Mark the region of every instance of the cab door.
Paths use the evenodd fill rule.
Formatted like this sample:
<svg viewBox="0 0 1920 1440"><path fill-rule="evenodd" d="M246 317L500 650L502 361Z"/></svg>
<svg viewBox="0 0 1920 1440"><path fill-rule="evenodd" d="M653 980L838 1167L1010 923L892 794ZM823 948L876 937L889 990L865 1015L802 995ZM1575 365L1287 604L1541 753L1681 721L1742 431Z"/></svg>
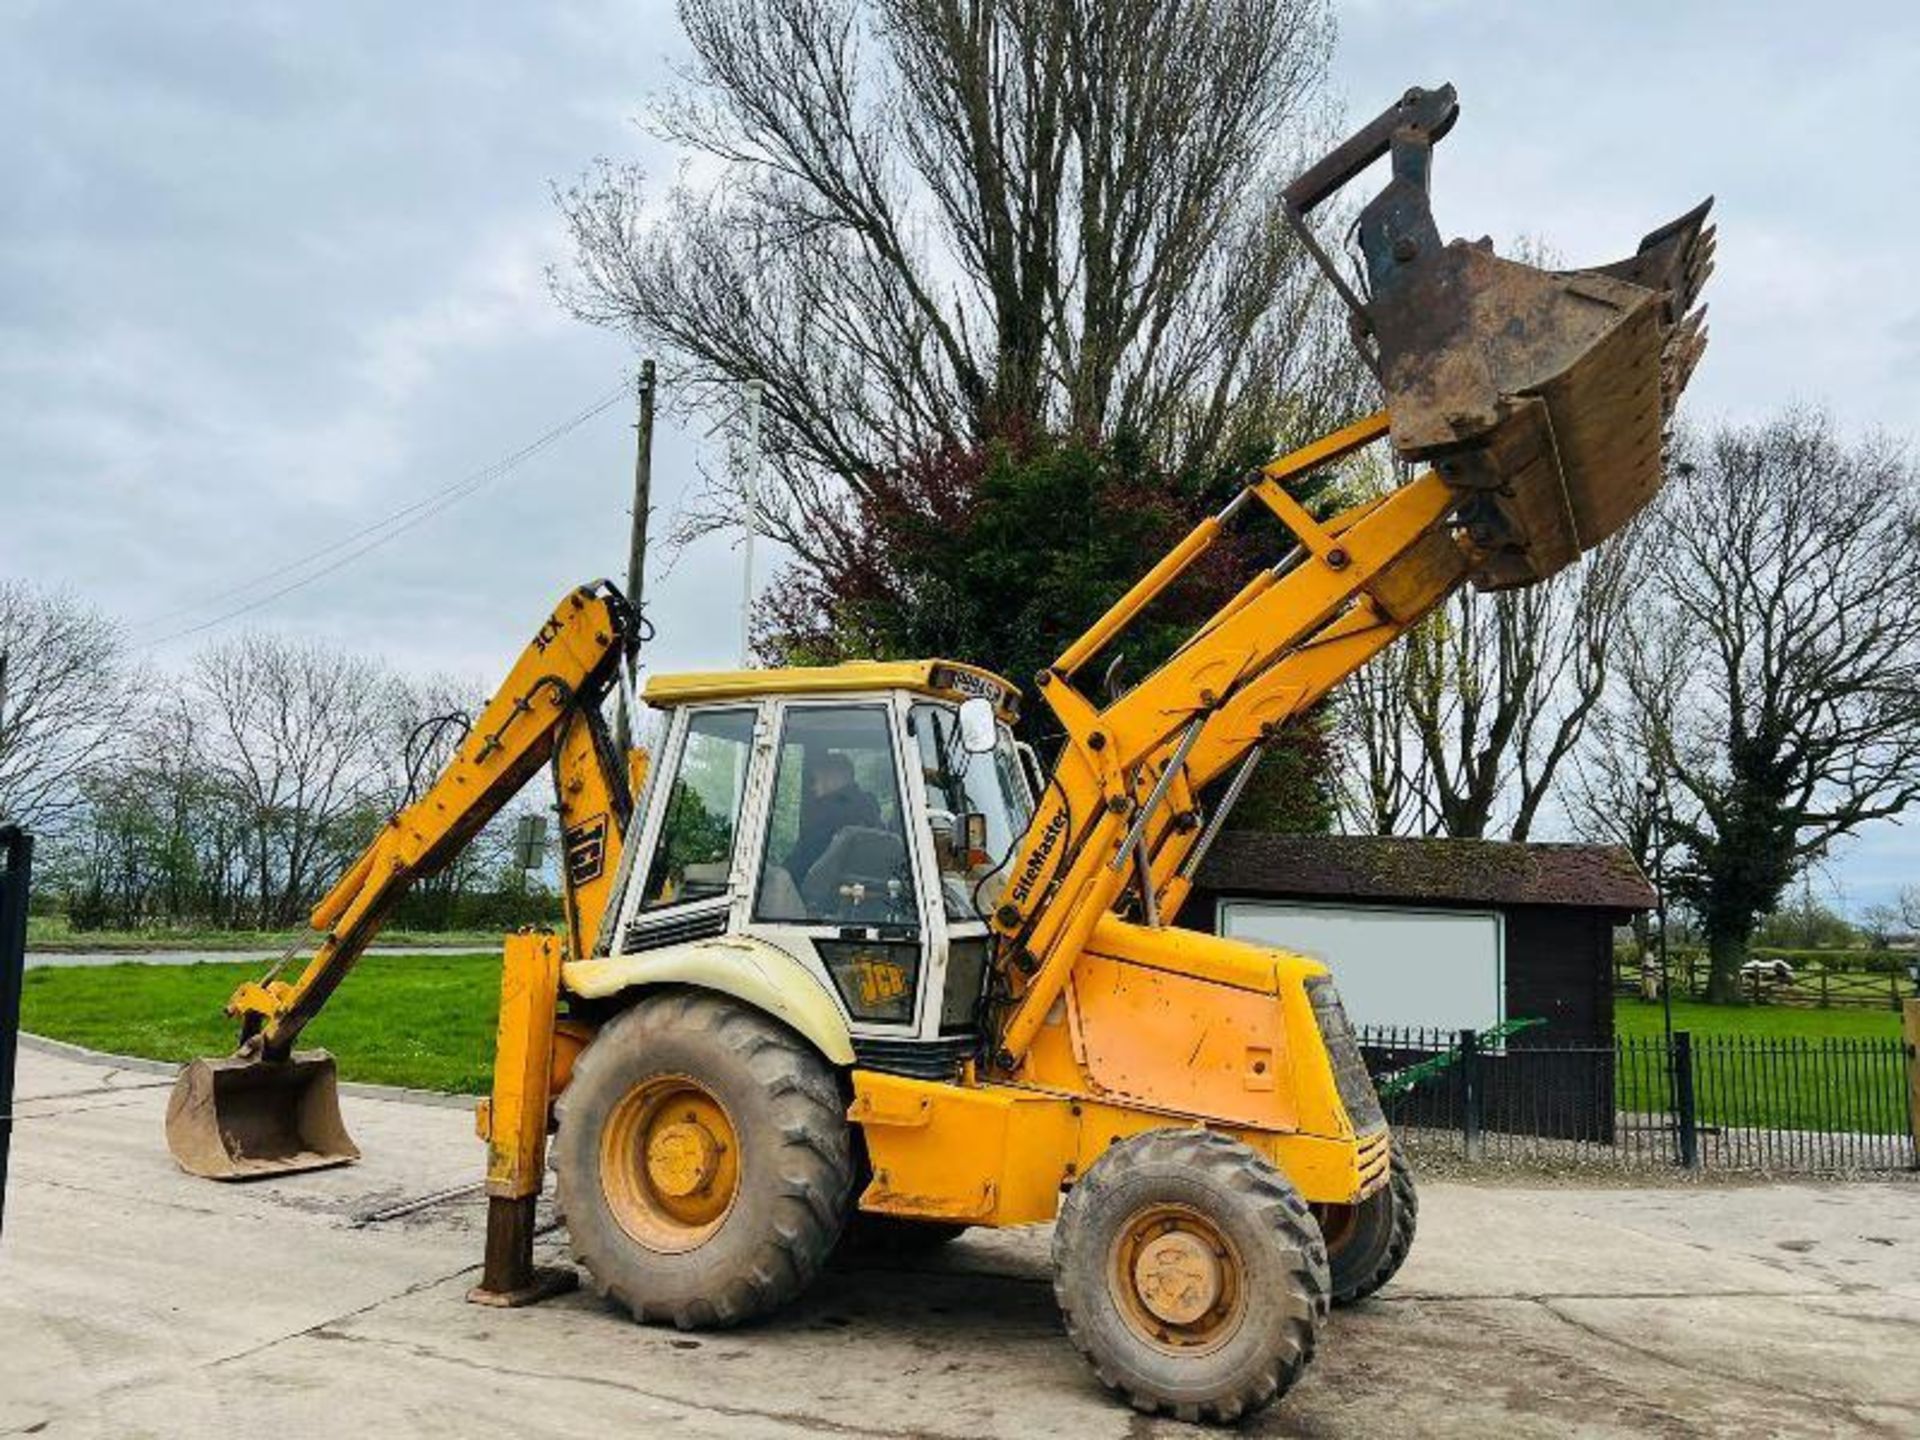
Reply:
<svg viewBox="0 0 1920 1440"><path fill-rule="evenodd" d="M623 918L617 949L629 952L721 935L729 929L738 883L736 871L746 858L742 852L758 770L756 738L762 732L762 706L752 703L683 709L675 715L664 760L649 787L641 846L635 854L645 861Z"/></svg>
<svg viewBox="0 0 1920 1440"><path fill-rule="evenodd" d="M746 929L818 968L838 997L856 1036L911 1038L916 1033L925 997L929 928L915 871L916 843L908 823L896 711L886 698L788 701L778 707L757 866L751 876Z"/></svg>

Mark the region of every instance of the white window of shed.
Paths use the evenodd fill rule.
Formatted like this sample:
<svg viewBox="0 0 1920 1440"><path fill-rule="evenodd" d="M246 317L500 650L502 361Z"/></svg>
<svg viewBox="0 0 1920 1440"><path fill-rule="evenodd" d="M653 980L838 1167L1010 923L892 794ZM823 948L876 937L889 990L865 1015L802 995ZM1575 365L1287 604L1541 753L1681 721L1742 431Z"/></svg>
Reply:
<svg viewBox="0 0 1920 1440"><path fill-rule="evenodd" d="M1232 900L1219 902L1218 929L1221 935L1307 954L1329 965L1351 1023L1357 1027L1402 1026L1484 1030L1505 1020L1503 918L1496 912L1466 912Z"/></svg>

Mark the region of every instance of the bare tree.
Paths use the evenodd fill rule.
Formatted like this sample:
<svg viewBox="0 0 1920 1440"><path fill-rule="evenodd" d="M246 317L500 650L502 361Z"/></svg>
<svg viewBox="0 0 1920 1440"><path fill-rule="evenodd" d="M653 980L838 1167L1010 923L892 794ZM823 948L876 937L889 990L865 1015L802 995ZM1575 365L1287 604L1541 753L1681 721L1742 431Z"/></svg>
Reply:
<svg viewBox="0 0 1920 1440"><path fill-rule="evenodd" d="M396 811L431 787L465 737L490 696L487 688L471 678L434 675L402 682L386 751L394 765L386 804ZM552 810L551 789L543 772L532 781L524 794L512 800L437 872L414 881L401 915L410 922L437 928L460 926L463 902L476 891L498 882L511 891L524 888L524 877L512 862L514 832L523 817Z"/></svg>
<svg viewBox="0 0 1920 1440"><path fill-rule="evenodd" d="M1629 602L1618 616L1619 634L1606 692L1591 718L1586 740L1574 754L1571 782L1566 791L1568 815L1575 833L1593 842L1626 847L1644 873L1665 882L1675 865L1677 838L1668 819L1673 787L1662 760L1691 668L1685 632L1658 608L1643 609ZM1642 959L1645 998L1658 998L1658 977L1650 967L1651 920L1645 913L1634 916L1633 929ZM1664 523L1658 510L1644 522L1654 530L1641 537L1643 551L1650 552Z"/></svg>
<svg viewBox="0 0 1920 1440"><path fill-rule="evenodd" d="M81 785L88 772L104 762L123 735L135 691L123 663L120 631L107 617L63 591L41 591L17 581L0 581L0 819L34 828L55 827L73 815L83 803Z"/></svg>
<svg viewBox="0 0 1920 1440"><path fill-rule="evenodd" d="M606 164L559 198L577 246L577 273L559 292L579 317L629 331L677 356L681 399L727 417L744 382L764 387L764 446L776 462L760 522L807 564L825 541L818 519L860 497L869 477L908 458L1051 429L1137 435L1174 468L1273 443L1346 411L1361 382L1338 316L1279 216L1279 186L1316 130L1332 30L1324 0L1044 0L1015 6L940 0L681 0L680 15L696 54L687 89L659 111L660 130L702 159L712 184L679 186L656 215L644 203L638 174ZM736 521L739 506L723 482L689 518L693 529Z"/></svg>
<svg viewBox="0 0 1920 1440"><path fill-rule="evenodd" d="M192 702L202 711L207 762L245 807L248 826L248 879L259 924L296 924L317 890L363 845L390 805L392 744L400 698L393 676L376 661L266 635L250 634L206 649L194 660L188 682Z"/></svg>
<svg viewBox="0 0 1920 1440"><path fill-rule="evenodd" d="M1920 886L1910 886L1902 889L1896 901L1897 911L1900 922L1911 933L1920 933Z"/></svg>
<svg viewBox="0 0 1920 1440"><path fill-rule="evenodd" d="M1412 652L1405 644L1393 646L1346 679L1333 699L1334 752L1339 763L1333 791L1340 826L1348 834L1397 835L1430 833L1433 822L1432 787L1421 748L1406 719Z"/></svg>
<svg viewBox="0 0 1920 1440"><path fill-rule="evenodd" d="M1641 563L1638 525L1556 577L1525 589L1495 593L1459 592L1386 655L1344 685L1338 702L1342 753L1349 762L1342 813L1348 828L1377 833L1415 832L1478 839L1496 831L1513 840L1527 840L1569 757L1574 754L1604 695L1619 623Z"/></svg>
<svg viewBox="0 0 1920 1440"><path fill-rule="evenodd" d="M1669 732L1660 737L1662 763L1677 785L1674 827L1688 854L1678 884L1700 916L1710 953L1712 999L1738 999L1738 973L1758 918L1773 909L1797 872L1868 821L1897 815L1920 797L1920 493L1903 452L1882 439L1843 444L1826 415L1796 411L1754 428L1722 428L1704 443L1690 442L1673 493L1658 559L1658 600L1690 639L1688 680Z"/></svg>

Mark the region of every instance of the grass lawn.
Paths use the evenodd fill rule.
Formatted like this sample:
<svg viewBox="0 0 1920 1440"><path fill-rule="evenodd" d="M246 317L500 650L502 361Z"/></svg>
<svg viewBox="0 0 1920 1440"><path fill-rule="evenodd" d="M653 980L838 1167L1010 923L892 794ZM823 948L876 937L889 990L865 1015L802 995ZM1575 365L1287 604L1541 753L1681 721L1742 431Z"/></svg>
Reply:
<svg viewBox="0 0 1920 1440"><path fill-rule="evenodd" d="M1901 1033L1900 1015L1890 1009L1826 1009L1762 1005L1728 1006L1676 1000L1673 1004L1673 1027L1699 1036L1737 1035L1773 1038L1785 1037L1894 1038ZM1659 1036L1663 1034L1662 1006L1658 1003L1622 998L1616 1001L1616 1032L1623 1036Z"/></svg>
<svg viewBox="0 0 1920 1440"><path fill-rule="evenodd" d="M499 992L500 958L496 953L366 957L302 1035L302 1045L325 1047L336 1055L343 1078L459 1093L483 1093L489 1088ZM173 1061L231 1052L237 1026L222 1013L225 1000L238 983L262 973L258 962L183 965L120 964L87 968L30 970L25 973L21 1022L23 1030L99 1050Z"/></svg>
<svg viewBox="0 0 1920 1440"><path fill-rule="evenodd" d="M135 931L74 931L64 915L28 916L28 950L51 953L188 950L250 950L283 949L296 938L294 932L203 929L150 929ZM409 931L390 927L382 931L377 942L382 946L498 946L500 939L499 931Z"/></svg>
<svg viewBox="0 0 1920 1440"><path fill-rule="evenodd" d="M1696 1112L1702 1125L1900 1135L1907 1128L1905 1061L1897 1046L1901 1018L1890 1010L1822 1010L1780 1006L1721 1006L1675 1001L1674 1028L1693 1035ZM1616 1004L1616 1028L1621 1037L1638 1037L1641 1043L1623 1048L1616 1073L1616 1100L1623 1110L1657 1113L1667 1111L1669 1092L1659 1004L1621 999Z"/></svg>

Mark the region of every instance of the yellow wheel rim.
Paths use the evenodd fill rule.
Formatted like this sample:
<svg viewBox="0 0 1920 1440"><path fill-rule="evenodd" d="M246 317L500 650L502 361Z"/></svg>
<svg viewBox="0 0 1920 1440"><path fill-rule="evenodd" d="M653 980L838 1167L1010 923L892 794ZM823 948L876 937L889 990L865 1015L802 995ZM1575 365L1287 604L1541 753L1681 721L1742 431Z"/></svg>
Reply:
<svg viewBox="0 0 1920 1440"><path fill-rule="evenodd" d="M1246 1311L1245 1271L1238 1250L1220 1228L1199 1211L1185 1205L1161 1204L1140 1209L1123 1224L1110 1253L1109 1286L1122 1318L1140 1340L1167 1353L1190 1356L1217 1349L1237 1331Z"/></svg>
<svg viewBox="0 0 1920 1440"><path fill-rule="evenodd" d="M739 1189L739 1148L736 1130L724 1106L704 1085L686 1075L653 1076L636 1084L613 1107L601 1136L601 1175L603 1194L615 1219L635 1242L659 1253L681 1253L698 1247L717 1231L732 1208Z"/></svg>

